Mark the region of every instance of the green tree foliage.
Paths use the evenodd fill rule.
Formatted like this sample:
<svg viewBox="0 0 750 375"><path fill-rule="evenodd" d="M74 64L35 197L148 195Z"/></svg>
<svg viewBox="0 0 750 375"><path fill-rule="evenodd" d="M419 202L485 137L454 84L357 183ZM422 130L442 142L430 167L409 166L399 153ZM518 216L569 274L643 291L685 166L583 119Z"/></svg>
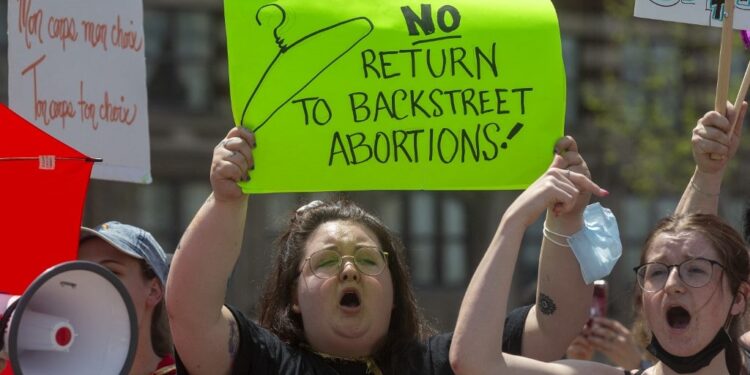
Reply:
<svg viewBox="0 0 750 375"><path fill-rule="evenodd" d="M591 35L580 35L578 40L585 40L584 48L599 51L588 55L599 57L588 61L583 58L580 88L582 115L584 119L586 138L602 157L593 163L594 175L605 176L605 185L642 195L680 194L694 167L690 144L691 132L697 121L706 112L713 109L720 37L720 29L662 21L642 19L633 17L634 1L604 0L602 20L591 26ZM750 52L744 50L737 34L735 39L732 75L729 99L734 101ZM737 185L736 171L730 171L727 177ZM742 150L749 148L748 136L744 138Z"/></svg>

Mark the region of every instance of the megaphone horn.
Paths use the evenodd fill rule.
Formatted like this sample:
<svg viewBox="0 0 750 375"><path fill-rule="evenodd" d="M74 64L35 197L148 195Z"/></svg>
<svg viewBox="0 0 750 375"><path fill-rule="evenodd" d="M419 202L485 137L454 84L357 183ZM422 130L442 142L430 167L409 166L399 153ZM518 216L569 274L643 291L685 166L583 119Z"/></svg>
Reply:
<svg viewBox="0 0 750 375"><path fill-rule="evenodd" d="M52 267L40 275L21 296L0 295L0 350L7 352L13 372L17 375L73 374L77 375L128 374L133 361L137 342L137 327L135 311L128 291L117 277L105 268L95 263L75 260Z"/></svg>
<svg viewBox="0 0 750 375"><path fill-rule="evenodd" d="M24 313L24 317L20 330L25 333L19 338L19 350L27 350L68 351L73 344L75 337L75 330L68 320L60 317L28 310ZM6 332L7 325L17 304L14 301L9 307L2 312L2 318L0 318L0 332ZM0 338L0 350L2 350L6 341L6 335ZM3 295L0 299L11 299L15 296Z"/></svg>

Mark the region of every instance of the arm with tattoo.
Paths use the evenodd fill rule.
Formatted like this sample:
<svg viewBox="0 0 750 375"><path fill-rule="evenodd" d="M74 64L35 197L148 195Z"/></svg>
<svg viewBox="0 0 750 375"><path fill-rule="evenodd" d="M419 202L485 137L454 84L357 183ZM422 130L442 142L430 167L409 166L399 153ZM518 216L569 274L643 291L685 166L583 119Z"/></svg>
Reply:
<svg viewBox="0 0 750 375"><path fill-rule="evenodd" d="M585 285L577 259L568 245L565 237L579 231L583 224L583 212L590 199L590 193L580 190L573 198L571 210L563 213L548 209L544 226L538 272L536 303L528 315L524 329L522 355L528 357L545 361L549 361L562 358L568 346L580 331L588 318L589 307L593 291L592 287ZM557 142L555 146L556 158L565 174L574 173L590 177L588 167L579 152L575 141L569 136Z"/></svg>
<svg viewBox="0 0 750 375"><path fill-rule="evenodd" d="M593 192L600 196L608 194L582 174L563 169L567 164L558 154L550 169L521 194L506 211L490 244L472 278L462 302L450 350L450 362L455 374L505 374L512 373L525 374L534 367L541 369L546 363L531 361L526 358L501 353L500 343L505 329L504 322L513 275L524 233L546 209L557 218L577 209L578 195L584 192ZM529 314L524 327L522 354L526 357L531 353L538 359L556 355L560 359L568 344L586 320L577 321L572 304L584 306L584 319L589 303L583 304L575 291L571 292L570 281L578 282L583 290L584 284L575 259L567 259L571 255L569 249L552 247L548 244L542 248L548 252L539 276L538 302ZM572 333L566 343L555 335L569 335L568 330ZM532 348L529 344L549 348ZM517 366L527 364L526 370ZM538 370L534 373L552 373Z"/></svg>
<svg viewBox="0 0 750 375"><path fill-rule="evenodd" d="M173 259L167 285L167 307L175 348L179 353L187 372L193 375L230 374L234 358L227 351L227 341L232 342L232 332L237 335L237 327L232 314L224 305L228 280L241 251L249 197L243 194L236 182L247 177L249 168L252 164L252 147L255 143L254 136L243 128L233 128L214 150L211 171L212 193L196 214L180 240L180 246Z"/></svg>

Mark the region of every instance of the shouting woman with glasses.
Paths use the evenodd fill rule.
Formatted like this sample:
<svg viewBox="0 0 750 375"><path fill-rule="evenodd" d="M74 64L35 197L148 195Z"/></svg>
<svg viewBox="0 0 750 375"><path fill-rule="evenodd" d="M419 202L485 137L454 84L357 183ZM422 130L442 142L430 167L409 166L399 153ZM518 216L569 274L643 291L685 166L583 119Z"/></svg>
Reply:
<svg viewBox="0 0 750 375"><path fill-rule="evenodd" d="M224 303L227 280L240 253L248 200L235 182L246 179L253 165L254 135L235 127L215 149L211 172L213 193L200 210L184 234L173 261L167 288L167 304L178 360L178 374L254 374L387 375L418 374L445 375L453 373L448 360L452 333L435 334L421 316L411 287L401 242L375 217L350 202L312 202L295 211L275 246L274 261L262 292L257 323ZM591 296L592 289L584 284L577 261L572 253L550 241L542 244L538 304L513 310L505 324L506 335L497 341L507 351L545 360L561 357L569 343L588 317L588 304L580 304L581 300ZM580 228L588 196L583 195L566 214L551 217L547 228L556 233L573 233ZM573 139L565 137L555 145L568 174L574 171L587 172Z"/></svg>
<svg viewBox="0 0 750 375"><path fill-rule="evenodd" d="M660 362L657 367L669 367L681 373L697 371L701 369L711 369L709 373L740 373L743 360L737 344L749 289L747 284L750 268L747 250L741 235L714 215L694 214L663 219L646 241L646 250L641 257L641 265L635 269L640 290L636 294L636 305L641 308L644 319L653 334L648 349Z"/></svg>
<svg viewBox="0 0 750 375"><path fill-rule="evenodd" d="M741 235L715 215L690 214L663 219L649 235L641 253L640 264L635 270L637 280L636 305L652 337L648 350L659 360L655 365L645 370L632 370L639 374L744 374L743 359L737 345L741 318L745 312L749 288L750 262L746 246ZM623 375L631 372L594 362L570 360L545 363L500 352L495 344L503 330L503 314L496 314L505 310L514 266L525 229L546 209L564 212L569 205L571 192L587 191L596 192L600 189L586 178L576 174L567 177L559 172L556 160L548 172L524 192L505 213L492 244L471 282L462 305L450 353L451 364L457 374L599 374Z"/></svg>

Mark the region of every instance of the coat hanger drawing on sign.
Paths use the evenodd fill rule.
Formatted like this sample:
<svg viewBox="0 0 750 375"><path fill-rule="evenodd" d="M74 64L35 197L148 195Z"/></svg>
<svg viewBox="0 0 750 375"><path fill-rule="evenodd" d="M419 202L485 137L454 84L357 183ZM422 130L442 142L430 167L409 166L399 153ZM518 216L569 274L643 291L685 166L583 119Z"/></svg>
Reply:
<svg viewBox="0 0 750 375"><path fill-rule="evenodd" d="M278 4L268 4L259 8L256 14L256 22L261 26L260 13L264 8L273 7L280 11L282 18L278 25L274 28L273 33L279 51L270 63L254 88L244 107L240 121L241 125L253 127L251 131L256 132L268 122L272 117L279 110L310 84L327 69L369 35L375 29L372 23L367 17L355 17L312 32L289 44L279 34L279 29L286 21L286 11ZM303 79L290 79L289 74L292 72Z"/></svg>

